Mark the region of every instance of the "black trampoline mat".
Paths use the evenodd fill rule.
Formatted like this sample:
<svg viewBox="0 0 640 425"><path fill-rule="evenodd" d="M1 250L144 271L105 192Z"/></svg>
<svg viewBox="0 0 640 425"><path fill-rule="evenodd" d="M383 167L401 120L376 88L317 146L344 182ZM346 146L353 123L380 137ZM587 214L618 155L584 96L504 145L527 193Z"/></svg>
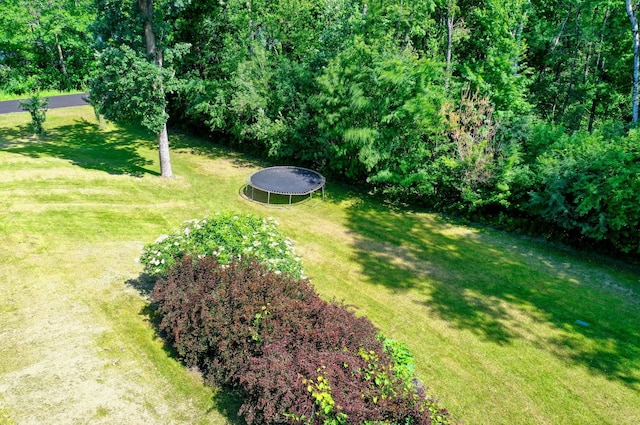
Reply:
<svg viewBox="0 0 640 425"><path fill-rule="evenodd" d="M304 168L292 166L277 166L263 169L254 173L249 177L248 182L251 186L259 190L276 194L289 195L306 195L322 188L325 183L325 179L319 172Z"/></svg>

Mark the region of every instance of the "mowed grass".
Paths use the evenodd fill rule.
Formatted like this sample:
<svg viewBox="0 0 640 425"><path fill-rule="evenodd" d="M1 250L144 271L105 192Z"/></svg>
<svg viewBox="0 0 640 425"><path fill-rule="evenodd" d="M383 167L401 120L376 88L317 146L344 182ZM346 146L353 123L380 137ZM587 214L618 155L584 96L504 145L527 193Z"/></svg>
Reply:
<svg viewBox="0 0 640 425"><path fill-rule="evenodd" d="M97 124L90 107L49 110L46 137L34 138L27 133L28 114L0 115L0 423L185 423L242 424L234 414L237 404L233 394L204 386L197 375L183 367L153 331L145 297L138 291L141 266L134 261L144 245L177 228L183 221L230 209L278 218L282 231L292 238L317 289L325 298L343 300L374 321L385 335L406 342L416 357L417 373L426 386L457 419L468 424L640 424L640 271L624 264L487 229L461 226L432 213L385 205L352 188L329 183L324 203L317 198L287 208L268 207L242 199L241 190L247 176L264 164L190 137L171 134L174 180L160 179L153 137L134 129Z"/></svg>
<svg viewBox="0 0 640 425"><path fill-rule="evenodd" d="M70 91L50 90L46 90L44 91L40 91L36 93L42 97L45 97L61 95L72 94L77 94L86 92L86 90L83 91L79 90ZM29 99L33 93L26 93L21 95L17 95L12 93L8 93L0 91L0 101L9 100L14 100Z"/></svg>

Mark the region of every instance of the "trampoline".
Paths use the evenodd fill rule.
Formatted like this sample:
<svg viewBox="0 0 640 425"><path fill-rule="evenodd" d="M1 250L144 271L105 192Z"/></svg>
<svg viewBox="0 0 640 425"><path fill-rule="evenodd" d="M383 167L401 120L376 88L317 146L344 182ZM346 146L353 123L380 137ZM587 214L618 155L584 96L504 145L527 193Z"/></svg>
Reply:
<svg viewBox="0 0 640 425"><path fill-rule="evenodd" d="M250 175L247 179L247 190L244 191L251 200L255 200L255 192L256 190L267 194L267 204L271 204L271 194L284 195L289 197L289 205L291 205L293 196L304 196L308 195L311 199L315 191L322 190L322 199L324 199L324 190L326 179L319 173L309 169L293 166L275 166L260 170Z"/></svg>

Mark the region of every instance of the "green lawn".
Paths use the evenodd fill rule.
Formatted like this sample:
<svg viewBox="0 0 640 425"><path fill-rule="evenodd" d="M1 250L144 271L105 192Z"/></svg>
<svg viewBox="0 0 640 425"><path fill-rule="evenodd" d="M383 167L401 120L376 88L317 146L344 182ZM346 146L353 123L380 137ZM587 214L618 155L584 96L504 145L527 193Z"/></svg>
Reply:
<svg viewBox="0 0 640 425"><path fill-rule="evenodd" d="M174 180L160 180L154 138L132 129L97 125L91 107L49 110L46 137L36 138L26 133L27 113L0 115L0 423L238 424L233 394L204 387L195 373L184 368L152 331L145 300L136 281L142 267L134 261L144 245L177 228L185 220L229 209L276 217L301 254L307 273L323 297L342 299L375 322L385 335L407 342L417 360L417 372L429 390L465 424L640 424L640 271L623 264L486 229L456 225L438 215L391 207L372 200L353 189L329 183L325 202L316 199L288 208L273 208L246 201L239 195L246 176L263 165L250 159L181 135L171 135ZM577 325L576 320L588 321L589 327Z"/></svg>
<svg viewBox="0 0 640 425"><path fill-rule="evenodd" d="M60 95L73 94L77 94L87 92L85 91L70 91L48 90L38 92L41 97L47 97ZM19 95L14 95L16 94L1 92L0 90L0 101L9 100L29 99L32 94L31 93Z"/></svg>

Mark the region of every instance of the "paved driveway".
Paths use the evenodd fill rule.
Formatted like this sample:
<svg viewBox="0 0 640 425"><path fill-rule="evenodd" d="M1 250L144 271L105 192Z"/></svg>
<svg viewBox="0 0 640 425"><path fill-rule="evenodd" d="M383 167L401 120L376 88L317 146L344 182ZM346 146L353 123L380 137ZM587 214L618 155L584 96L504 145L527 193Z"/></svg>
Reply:
<svg viewBox="0 0 640 425"><path fill-rule="evenodd" d="M76 94L56 96L49 97L49 109L76 106L81 106L88 105L84 98L88 97L88 93L83 93L81 94ZM0 101L0 114L19 112L24 112L19 105L20 100L12 100L10 101Z"/></svg>

